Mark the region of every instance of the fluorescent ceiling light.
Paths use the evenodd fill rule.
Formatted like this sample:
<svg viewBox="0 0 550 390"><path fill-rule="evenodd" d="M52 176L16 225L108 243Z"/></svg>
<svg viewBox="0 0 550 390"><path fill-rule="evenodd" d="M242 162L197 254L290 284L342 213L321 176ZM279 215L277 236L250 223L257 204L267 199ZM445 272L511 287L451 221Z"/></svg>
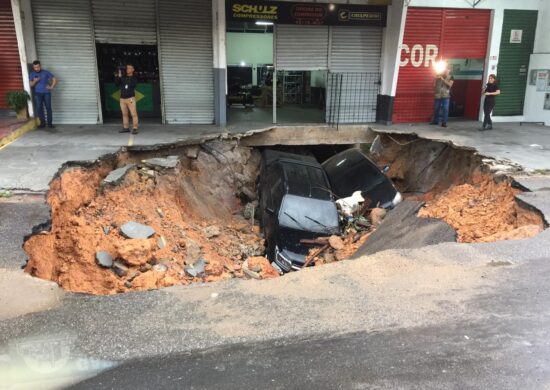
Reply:
<svg viewBox="0 0 550 390"><path fill-rule="evenodd" d="M275 23L272 22L266 21L256 21L255 23L256 25L267 26L271 26Z"/></svg>

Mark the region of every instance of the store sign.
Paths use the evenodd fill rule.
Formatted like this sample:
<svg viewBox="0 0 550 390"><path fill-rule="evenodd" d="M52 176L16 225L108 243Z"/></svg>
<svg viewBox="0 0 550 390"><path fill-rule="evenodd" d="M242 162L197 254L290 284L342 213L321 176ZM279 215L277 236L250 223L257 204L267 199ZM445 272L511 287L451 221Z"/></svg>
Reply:
<svg viewBox="0 0 550 390"><path fill-rule="evenodd" d="M433 66L436 61L438 54L439 50L437 45L433 44L425 44L427 45L416 44L411 47L406 44L401 44L401 55L400 66L404 67L410 64L413 67L419 68L420 67L429 67Z"/></svg>
<svg viewBox="0 0 550 390"><path fill-rule="evenodd" d="M386 27L387 6L383 5L361 5L314 3L297 3L277 1L239 0L227 0L226 5L226 17L228 21L259 21L272 22L276 24L321 25L377 26ZM376 3L387 3L382 0Z"/></svg>

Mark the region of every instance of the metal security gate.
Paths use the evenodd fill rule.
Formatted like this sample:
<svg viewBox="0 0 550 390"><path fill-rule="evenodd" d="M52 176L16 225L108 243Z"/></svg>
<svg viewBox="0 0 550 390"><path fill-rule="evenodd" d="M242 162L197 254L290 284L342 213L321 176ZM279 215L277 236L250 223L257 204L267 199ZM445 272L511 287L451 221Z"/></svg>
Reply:
<svg viewBox="0 0 550 390"><path fill-rule="evenodd" d="M158 5L159 23L159 52L164 110L164 122L171 123L209 124L214 122L214 90L212 24L212 6L210 1L198 0L161 0Z"/></svg>
<svg viewBox="0 0 550 390"><path fill-rule="evenodd" d="M2 76L2 82L0 82L0 108L8 108L6 101L6 93L12 90L19 90L23 88L21 72L21 66L15 29L11 5L10 0L0 0L0 73Z"/></svg>
<svg viewBox="0 0 550 390"><path fill-rule="evenodd" d="M536 27L537 23L537 11L521 10L505 10L503 24L497 75L502 93L496 100L496 104L494 110L494 115L508 116L519 115L523 115L526 86L527 84L530 56L533 51ZM521 39L512 39L512 30L521 31Z"/></svg>
<svg viewBox="0 0 550 390"><path fill-rule="evenodd" d="M98 83L92 22L89 0L32 0L32 6L36 44L39 59L45 69L49 70L56 76L58 83L52 94L53 117L54 123L70 123L95 124L100 121Z"/></svg>
<svg viewBox="0 0 550 390"><path fill-rule="evenodd" d="M329 124L348 123L361 123L374 122L376 118L376 111L377 99L380 89L380 62L382 47L382 37L383 33L381 27L359 27L335 26L331 29L329 64L330 72L327 85L326 110L326 119Z"/></svg>
<svg viewBox="0 0 550 390"><path fill-rule="evenodd" d="M300 71L323 70L329 69L328 68L329 26L312 26L290 25L277 25L275 29L275 61L277 70L293 70Z"/></svg>
<svg viewBox="0 0 550 390"><path fill-rule="evenodd" d="M94 25L95 40L99 43L122 44L132 44L155 45L157 41L156 12L155 0L141 0L123 1L101 0L91 0Z"/></svg>

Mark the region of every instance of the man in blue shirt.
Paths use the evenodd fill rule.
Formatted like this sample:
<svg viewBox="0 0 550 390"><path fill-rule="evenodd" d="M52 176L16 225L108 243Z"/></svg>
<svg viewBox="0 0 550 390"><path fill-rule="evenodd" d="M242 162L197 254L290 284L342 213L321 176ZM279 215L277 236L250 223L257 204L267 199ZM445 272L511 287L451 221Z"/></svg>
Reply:
<svg viewBox="0 0 550 390"><path fill-rule="evenodd" d="M45 69L41 69L41 62L37 60L33 62L33 71L29 74L30 82L30 86L34 88L34 96L35 108L37 111L40 122L39 128L44 128L46 125L46 119L44 115L44 109L46 110L47 118L47 124L49 128L54 128L52 121L51 91L57 83L55 76L50 72Z"/></svg>

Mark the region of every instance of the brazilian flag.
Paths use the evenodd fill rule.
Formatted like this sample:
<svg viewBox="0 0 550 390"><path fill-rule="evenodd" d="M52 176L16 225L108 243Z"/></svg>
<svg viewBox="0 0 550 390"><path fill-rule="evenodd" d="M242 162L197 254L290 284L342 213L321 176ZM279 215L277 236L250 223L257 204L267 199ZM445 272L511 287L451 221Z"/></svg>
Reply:
<svg viewBox="0 0 550 390"><path fill-rule="evenodd" d="M153 88L152 84L142 83L138 83L135 90L135 97L137 105L137 112L153 112ZM105 110L109 112L120 112L120 89L113 83L104 83L105 101Z"/></svg>

